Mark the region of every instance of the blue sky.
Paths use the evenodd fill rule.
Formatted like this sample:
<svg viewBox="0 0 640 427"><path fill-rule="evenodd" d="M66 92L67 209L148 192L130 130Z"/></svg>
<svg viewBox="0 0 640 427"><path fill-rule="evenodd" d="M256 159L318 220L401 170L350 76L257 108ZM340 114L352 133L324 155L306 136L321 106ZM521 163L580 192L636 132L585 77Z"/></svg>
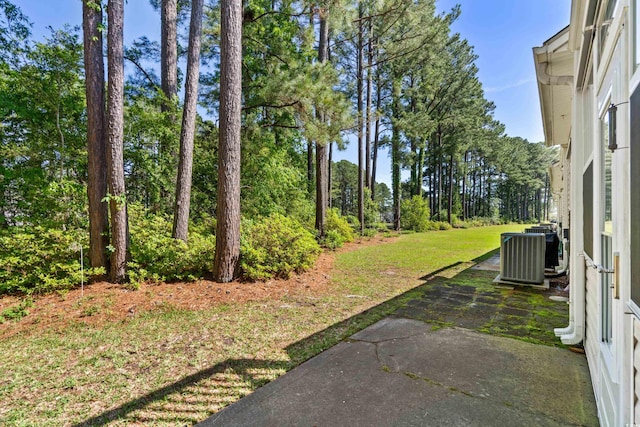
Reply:
<svg viewBox="0 0 640 427"><path fill-rule="evenodd" d="M438 0L438 10L445 11L457 4L461 5L462 13L451 29L459 33L472 44L478 57L479 76L488 99L496 104L495 117L506 125L506 133L512 136L519 136L535 142L544 140L533 60L532 48L539 45L569 24L570 0ZM34 23L33 34L37 40L48 34L47 25L57 29L64 24L81 25L81 0L13 0ZM146 34L150 39L159 39L159 15L149 5L148 0L128 0L125 7L125 40L130 41ZM352 142L346 151L334 153L334 160L346 159L357 163L357 146ZM390 183L387 153L381 153L378 180Z"/></svg>
<svg viewBox="0 0 640 427"><path fill-rule="evenodd" d="M474 46L478 59L479 75L487 98L496 104L495 117L506 125L506 132L511 136L519 136L535 142L544 140L532 50L533 46L540 46L543 42L568 25L571 0L565 0L439 0L439 10L450 9L456 2L462 5L462 15L453 26L453 31L458 32Z"/></svg>

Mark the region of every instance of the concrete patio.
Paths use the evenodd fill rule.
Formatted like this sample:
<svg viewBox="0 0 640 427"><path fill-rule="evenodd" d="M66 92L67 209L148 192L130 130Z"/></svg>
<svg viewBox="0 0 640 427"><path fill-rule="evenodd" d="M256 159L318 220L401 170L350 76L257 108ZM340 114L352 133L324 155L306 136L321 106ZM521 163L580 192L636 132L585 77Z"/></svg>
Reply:
<svg viewBox="0 0 640 427"><path fill-rule="evenodd" d="M564 326L567 321L567 304L548 298L562 294L560 285L547 290L518 287L495 286L491 282L496 272L481 266L449 277L436 276L420 287L420 296L405 303L391 315L361 331L204 421L201 425L275 426L290 425L368 426L373 425L418 426L499 426L558 426L569 425L598 426L598 418L585 357L559 345L559 340L553 336L553 327Z"/></svg>

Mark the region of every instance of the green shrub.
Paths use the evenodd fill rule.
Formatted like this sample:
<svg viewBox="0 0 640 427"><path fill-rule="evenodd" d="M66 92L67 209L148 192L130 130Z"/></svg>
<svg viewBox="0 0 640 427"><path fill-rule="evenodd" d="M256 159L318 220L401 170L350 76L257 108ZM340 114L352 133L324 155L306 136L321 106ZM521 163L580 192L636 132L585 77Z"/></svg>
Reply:
<svg viewBox="0 0 640 427"><path fill-rule="evenodd" d="M342 236L337 232L333 230L330 230L326 232L324 239L320 242L322 246L330 250L334 250L343 246L345 242Z"/></svg>
<svg viewBox="0 0 640 427"><path fill-rule="evenodd" d="M359 230L360 228L360 222L357 216L353 215L348 215L345 217L347 221L352 228L352 230Z"/></svg>
<svg viewBox="0 0 640 427"><path fill-rule="evenodd" d="M429 223L427 225L427 229L428 231L432 231L439 230L438 222L436 221L429 221Z"/></svg>
<svg viewBox="0 0 640 427"><path fill-rule="evenodd" d="M452 228L451 224L445 221L438 221L434 223L437 230L448 230Z"/></svg>
<svg viewBox="0 0 640 427"><path fill-rule="evenodd" d="M354 239L354 235L353 230L348 222L347 218L341 216L337 208L328 209L325 224L326 236L322 244L329 248L334 249L340 247L346 242L352 242Z"/></svg>
<svg viewBox="0 0 640 427"><path fill-rule="evenodd" d="M390 225L386 223L382 222L378 222L374 224L373 223L373 228L374 228L379 232L383 232L381 233L388 232L390 229Z"/></svg>
<svg viewBox="0 0 640 427"><path fill-rule="evenodd" d="M363 232L363 237L371 238L374 237L377 233L378 232L376 228L365 228Z"/></svg>
<svg viewBox="0 0 640 427"><path fill-rule="evenodd" d="M152 215L146 214L144 208L138 205L129 205L130 231L130 247L131 261L128 265L128 272L130 280L135 284L146 281L171 281L180 280L191 281L199 279L206 273L212 271L215 248L215 237L211 232L215 227L215 220L210 220L198 226L192 226L188 236L188 243L171 238L172 224L170 218L160 215Z"/></svg>
<svg viewBox="0 0 640 427"><path fill-rule="evenodd" d="M371 198L371 190L368 188L364 188L364 213L364 221L365 229L375 227L375 223L380 221L381 217L380 212L380 207L378 203Z"/></svg>
<svg viewBox="0 0 640 427"><path fill-rule="evenodd" d="M460 220L456 217L453 226L456 228L463 228L465 229L475 227L489 226L494 225L501 225L502 221L498 218L482 217L476 217L470 218L464 221Z"/></svg>
<svg viewBox="0 0 640 427"><path fill-rule="evenodd" d="M430 213L428 203L426 200L419 196L413 196L411 199L403 200L401 206L401 228L407 230L412 230L418 232L423 232L429 230L429 219Z"/></svg>
<svg viewBox="0 0 640 427"><path fill-rule="evenodd" d="M70 230L46 229L42 227L28 227L22 228L14 227L0 236L0 294L13 293L35 294L61 290L70 289L81 283L82 276L79 252L75 248L81 245L88 247L88 234L81 230ZM85 276L94 273L94 270L85 271ZM85 260L85 267L89 263Z"/></svg>
<svg viewBox="0 0 640 427"><path fill-rule="evenodd" d="M290 205L288 210L285 215L290 218L294 219L303 225L308 231L313 232L315 229L315 203L309 200L301 199L297 199Z"/></svg>
<svg viewBox="0 0 640 427"><path fill-rule="evenodd" d="M294 272L301 272L311 267L322 250L313 235L297 221L279 214L273 214L269 216L256 221L244 221L241 237L241 255L240 262L244 278L251 280L262 280L272 278L288 278Z"/></svg>
<svg viewBox="0 0 640 427"><path fill-rule="evenodd" d="M217 219L206 213L200 214L200 220L196 223L192 221L189 225L189 230L190 232L199 234L204 236L209 235L216 235Z"/></svg>
<svg viewBox="0 0 640 427"><path fill-rule="evenodd" d="M467 221L457 220L453 222L453 228L466 229L477 226L471 221Z"/></svg>

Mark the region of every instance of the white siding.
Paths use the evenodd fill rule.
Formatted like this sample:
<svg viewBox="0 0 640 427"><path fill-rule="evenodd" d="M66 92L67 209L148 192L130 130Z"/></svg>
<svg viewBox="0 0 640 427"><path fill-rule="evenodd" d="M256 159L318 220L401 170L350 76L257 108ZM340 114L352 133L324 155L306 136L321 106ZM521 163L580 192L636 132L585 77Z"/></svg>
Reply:
<svg viewBox="0 0 640 427"><path fill-rule="evenodd" d="M586 272L586 334L584 346L589 365L592 380L594 384L594 391L597 399L601 392L601 388L599 379L601 374L599 361L600 357L600 340L599 336L600 324L599 304L598 279L596 270L587 267Z"/></svg>
<svg viewBox="0 0 640 427"><path fill-rule="evenodd" d="M634 318L633 323L634 324L633 331L633 406L633 422L636 424L640 423L640 321Z"/></svg>

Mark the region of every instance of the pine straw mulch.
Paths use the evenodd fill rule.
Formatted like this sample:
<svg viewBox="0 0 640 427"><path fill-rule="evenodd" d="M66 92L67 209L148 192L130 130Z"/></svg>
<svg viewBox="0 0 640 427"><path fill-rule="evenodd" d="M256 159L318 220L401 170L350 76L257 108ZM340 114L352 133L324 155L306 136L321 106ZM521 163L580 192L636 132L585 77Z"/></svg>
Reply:
<svg viewBox="0 0 640 427"><path fill-rule="evenodd" d="M0 340L19 334L29 335L44 330L61 330L73 324L83 324L97 326L112 322L120 322L129 320L143 313L159 308L170 308L189 310L201 310L222 304L241 304L246 302L278 299L285 295L301 295L315 296L324 294L329 290L330 276L337 253L356 250L362 247L389 242L396 239L377 237L369 239L362 239L344 246L336 251L325 251L321 254L314 267L305 273L297 274L286 280L273 280L251 283L243 283L236 281L229 283L219 283L209 280L199 280L195 282L161 283L144 283L136 290L132 290L123 285L112 284L107 282L97 282L62 293L54 293L32 297L33 304L27 308L28 315L18 320L8 320L0 325ZM0 301L0 313L9 308L18 306L23 299L19 296L1 296Z"/></svg>

